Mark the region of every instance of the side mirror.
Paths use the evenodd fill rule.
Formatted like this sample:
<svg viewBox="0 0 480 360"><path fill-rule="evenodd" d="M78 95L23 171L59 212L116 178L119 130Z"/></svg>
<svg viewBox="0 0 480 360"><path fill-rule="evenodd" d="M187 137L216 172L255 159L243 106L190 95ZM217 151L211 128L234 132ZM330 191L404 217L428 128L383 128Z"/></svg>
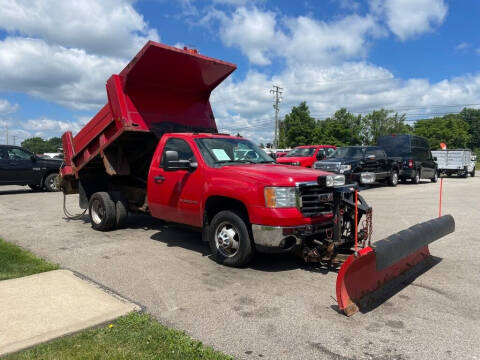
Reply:
<svg viewBox="0 0 480 360"><path fill-rule="evenodd" d="M437 161L437 157L433 157L433 160L436 161Z"/></svg>
<svg viewBox="0 0 480 360"><path fill-rule="evenodd" d="M166 171L185 170L189 170L189 171L197 168L198 167L198 163L196 162L192 162L188 160L179 160L179 156L177 151L169 150L165 152L164 164L164 168Z"/></svg>

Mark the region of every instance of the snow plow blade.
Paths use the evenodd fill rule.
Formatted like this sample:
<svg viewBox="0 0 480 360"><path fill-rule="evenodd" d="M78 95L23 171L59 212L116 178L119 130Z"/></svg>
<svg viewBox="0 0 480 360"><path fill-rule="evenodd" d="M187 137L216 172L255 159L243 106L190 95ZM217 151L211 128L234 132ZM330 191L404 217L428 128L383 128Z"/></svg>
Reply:
<svg viewBox="0 0 480 360"><path fill-rule="evenodd" d="M336 285L337 302L340 310L349 316L359 311L371 309L394 293L397 288L410 279L414 278L426 270L432 264L428 244L455 231L455 223L452 215L445 215L439 218L430 220L413 226L408 229L401 231L360 250L357 256L353 254L344 262L338 273Z"/></svg>

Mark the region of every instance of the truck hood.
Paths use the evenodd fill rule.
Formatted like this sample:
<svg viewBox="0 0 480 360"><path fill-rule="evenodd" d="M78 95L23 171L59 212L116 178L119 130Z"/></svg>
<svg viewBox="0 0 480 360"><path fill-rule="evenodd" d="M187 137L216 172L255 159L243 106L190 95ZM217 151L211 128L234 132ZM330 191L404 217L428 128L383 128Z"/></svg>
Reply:
<svg viewBox="0 0 480 360"><path fill-rule="evenodd" d="M290 157L282 156L284 157L277 158L277 163L286 163L301 162L305 160L305 159L309 159L311 157Z"/></svg>
<svg viewBox="0 0 480 360"><path fill-rule="evenodd" d="M238 179L241 176L247 179L263 183L264 185L281 186L291 186L298 182L304 182L317 181L318 176L332 174L324 171L278 164L243 164L241 165L232 165L224 166L218 169L220 171L227 177L234 177Z"/></svg>
<svg viewBox="0 0 480 360"><path fill-rule="evenodd" d="M346 165L351 164L349 165L356 163L360 161L359 159L355 159L337 158L330 158L328 159L319 161L318 163L322 164L323 163L337 163Z"/></svg>

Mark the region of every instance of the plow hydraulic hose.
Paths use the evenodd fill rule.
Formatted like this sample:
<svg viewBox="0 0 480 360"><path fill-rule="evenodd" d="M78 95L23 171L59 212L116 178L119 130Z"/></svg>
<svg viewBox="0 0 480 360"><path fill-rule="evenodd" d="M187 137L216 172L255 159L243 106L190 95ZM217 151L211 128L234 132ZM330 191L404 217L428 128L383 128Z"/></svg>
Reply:
<svg viewBox="0 0 480 360"><path fill-rule="evenodd" d="M376 242L373 245L360 250L357 256L351 255L344 263L340 269L337 277L336 290L339 309L349 316L358 311L360 307L368 308L373 304L375 297L384 297L386 292L393 292L392 285L397 278L405 276L412 277L426 268L428 264L425 260L430 256L428 245L434 241L453 232L455 228L455 223L452 215L446 215L441 217L418 224Z"/></svg>

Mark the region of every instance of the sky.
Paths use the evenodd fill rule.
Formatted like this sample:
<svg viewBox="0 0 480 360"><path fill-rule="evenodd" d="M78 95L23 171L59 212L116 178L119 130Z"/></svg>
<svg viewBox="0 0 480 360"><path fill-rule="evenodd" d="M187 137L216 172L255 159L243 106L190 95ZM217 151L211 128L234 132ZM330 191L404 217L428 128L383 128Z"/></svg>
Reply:
<svg viewBox="0 0 480 360"><path fill-rule="evenodd" d="M0 143L6 143L5 125L8 127L8 143L18 143L31 136L51 137L60 135L67 130L77 133L106 102L105 81L113 74L119 72L149 39L174 46L196 48L202 54L237 64L237 70L212 93L211 100L219 131L243 135L258 143L272 142L274 125L273 97L270 91L274 84L283 88L280 117L305 100L315 118L324 119L343 106L354 113L363 114L382 107L406 114L409 122L460 110L465 106L480 108L480 39L478 35L478 17L480 13L480 0L296 0L81 0L0 0Z"/></svg>

